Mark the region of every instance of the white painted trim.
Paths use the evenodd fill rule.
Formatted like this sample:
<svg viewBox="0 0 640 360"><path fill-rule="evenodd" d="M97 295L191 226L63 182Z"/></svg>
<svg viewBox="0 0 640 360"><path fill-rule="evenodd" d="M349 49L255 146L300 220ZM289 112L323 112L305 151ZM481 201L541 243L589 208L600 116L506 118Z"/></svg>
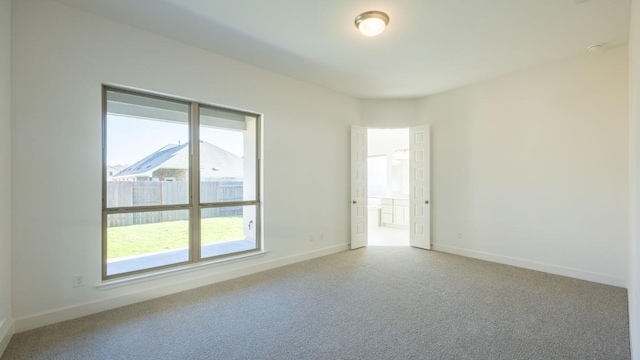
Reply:
<svg viewBox="0 0 640 360"><path fill-rule="evenodd" d="M0 356L1 358L8 345L11 339L14 334L14 322L10 319L3 319L0 323Z"/></svg>
<svg viewBox="0 0 640 360"><path fill-rule="evenodd" d="M14 319L15 331L17 333L56 323L140 302L224 281L299 262L348 250L350 244L345 244L333 246L305 253L252 265L239 269L196 277L187 282L182 282L111 298L92 301L52 310L18 317Z"/></svg>
<svg viewBox="0 0 640 360"><path fill-rule="evenodd" d="M112 288L125 286L157 279L167 277L174 275L203 269L241 261L252 258L265 256L268 252L260 251L261 252L250 253L223 259L205 262L200 262L179 267L170 268L162 270L139 274L128 277L119 278L104 281L94 286L97 290L107 290Z"/></svg>
<svg viewBox="0 0 640 360"><path fill-rule="evenodd" d="M578 269L555 265L528 260L489 253L446 245L438 244L433 244L433 250L439 251L492 262L509 265L532 270L584 280L613 286L627 288L627 279L615 277L609 275Z"/></svg>

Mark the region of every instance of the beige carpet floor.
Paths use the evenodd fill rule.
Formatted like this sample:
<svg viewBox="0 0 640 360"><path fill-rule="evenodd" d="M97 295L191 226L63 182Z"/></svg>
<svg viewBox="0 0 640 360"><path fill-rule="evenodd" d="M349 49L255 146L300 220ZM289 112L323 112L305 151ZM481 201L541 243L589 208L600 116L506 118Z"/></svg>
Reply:
<svg viewBox="0 0 640 360"><path fill-rule="evenodd" d="M405 247L369 247L312 260L17 334L12 339L2 359L375 359L629 359L627 295L623 289L446 254Z"/></svg>

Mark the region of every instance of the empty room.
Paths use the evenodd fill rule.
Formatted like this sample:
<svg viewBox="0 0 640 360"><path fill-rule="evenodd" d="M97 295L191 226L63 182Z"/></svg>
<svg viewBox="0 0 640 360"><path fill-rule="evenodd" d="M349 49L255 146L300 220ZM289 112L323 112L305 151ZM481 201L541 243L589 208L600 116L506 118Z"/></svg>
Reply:
<svg viewBox="0 0 640 360"><path fill-rule="evenodd" d="M0 326L0 359L640 359L640 0L408 0L404 1L190 0L0 0L0 169ZM403 141L384 141L376 134L401 132Z"/></svg>

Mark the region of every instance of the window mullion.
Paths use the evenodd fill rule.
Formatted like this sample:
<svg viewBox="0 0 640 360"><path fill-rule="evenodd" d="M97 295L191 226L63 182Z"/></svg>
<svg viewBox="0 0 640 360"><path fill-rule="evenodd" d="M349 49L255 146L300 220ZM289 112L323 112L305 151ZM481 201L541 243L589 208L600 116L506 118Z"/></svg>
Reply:
<svg viewBox="0 0 640 360"><path fill-rule="evenodd" d="M200 230L201 223L200 214L200 167L199 126L199 105L196 103L191 103L190 112L190 152L190 200L191 210L190 217L191 221L190 242L190 260L193 262L200 260L201 246L200 242L201 237Z"/></svg>
<svg viewBox="0 0 640 360"><path fill-rule="evenodd" d="M101 272L103 279L107 273L107 260L108 256L107 237L107 228L108 218L106 208L107 210L107 181L106 177L107 171L107 125L107 89L103 86L101 99L102 105L102 168L102 212L101 255Z"/></svg>

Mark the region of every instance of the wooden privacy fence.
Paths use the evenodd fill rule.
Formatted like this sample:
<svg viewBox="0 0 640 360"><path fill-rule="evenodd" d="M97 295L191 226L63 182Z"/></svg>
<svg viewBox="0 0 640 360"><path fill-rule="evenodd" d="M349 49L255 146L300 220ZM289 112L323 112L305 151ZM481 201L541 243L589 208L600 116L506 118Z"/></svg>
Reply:
<svg viewBox="0 0 640 360"><path fill-rule="evenodd" d="M188 181L138 181L134 182L122 181L108 181L107 186L107 207L127 207L184 204L188 203L189 195ZM112 227L182 220L187 220L189 216L188 210L172 210L168 211L159 211L113 214L108 215L108 227ZM203 181L200 186L201 198L203 202L227 202L243 200L243 181ZM235 207L213 208L202 209L202 218L207 218L221 216L235 216L242 215L242 206Z"/></svg>

